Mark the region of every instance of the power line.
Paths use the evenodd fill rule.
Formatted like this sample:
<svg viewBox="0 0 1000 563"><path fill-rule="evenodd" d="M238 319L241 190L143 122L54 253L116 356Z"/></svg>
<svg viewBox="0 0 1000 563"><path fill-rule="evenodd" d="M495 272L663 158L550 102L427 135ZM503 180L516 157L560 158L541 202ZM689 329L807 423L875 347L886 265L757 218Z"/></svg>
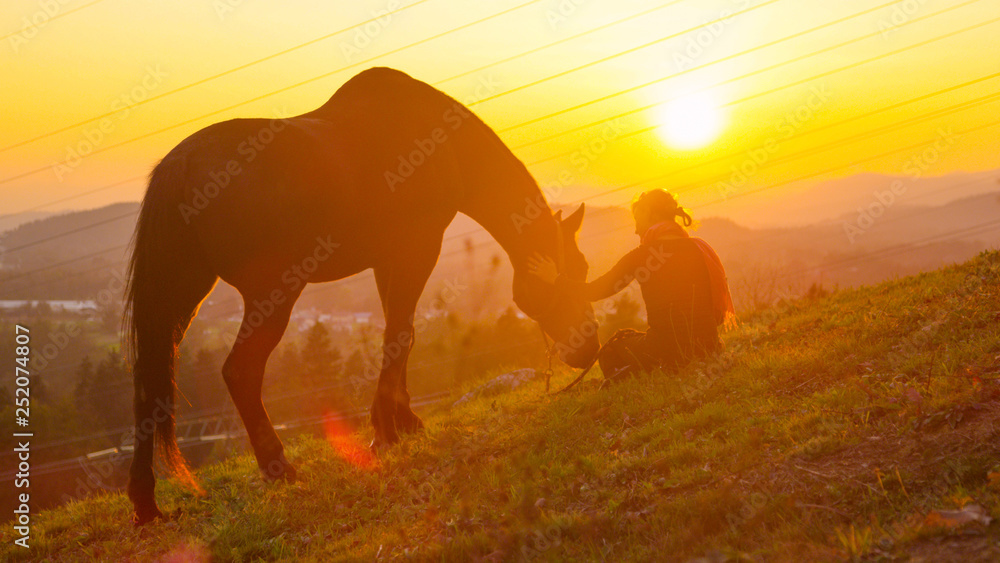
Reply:
<svg viewBox="0 0 1000 563"><path fill-rule="evenodd" d="M795 138L811 135L824 130L881 113L975 84L1000 76L1000 72L971 80L904 101L825 125L784 138L783 141ZM674 175L694 169L717 163L727 159L743 155L746 151L740 150L705 161L701 161L688 167L673 170L669 175ZM89 227L83 227L7 250L8 253L49 241L84 230ZM469 231L464 233L457 233L446 238L443 240L451 240L465 236L479 231ZM624 135L623 138L652 130L657 127L652 127ZM115 218L116 219L134 216L134 212ZM112 185L116 185L144 177L136 177ZM91 225L97 226L115 219L112 219ZM778 161L773 161L768 164L773 164ZM615 115L608 119L615 119Z"/></svg>
<svg viewBox="0 0 1000 563"><path fill-rule="evenodd" d="M798 153L784 157L785 161L804 156L809 156L823 150L827 150L836 146L864 139L876 134L884 132L887 128L888 130L907 126L928 119L939 117L941 115L931 115L929 116L919 116L882 128L882 131L876 130L875 133L869 132L864 132L860 134L840 140L834 145L825 145L818 151L811 149ZM822 174L838 170L846 167L853 166L861 162L875 159L906 150L925 145L933 141L926 141L912 145L870 157L860 161L855 161L845 165L839 166L815 173L811 173L782 183L772 185L753 192L755 193ZM121 248L125 248L125 246L121 246L65 261L40 268L19 274L8 279L8 281L28 276L34 273L78 261ZM612 192L654 181L656 179L650 179L591 196L580 201L584 201L605 195ZM736 197L741 197L748 194L738 194L738 195L725 198L716 201L703 204L702 207L723 202ZM970 102L959 104L946 109L953 111L959 111L967 108ZM993 122L958 133L962 134L994 125L1000 122ZM444 254L440 257L444 257L462 252L465 249L458 249ZM41 285L48 285L62 280L51 280L51 281L33 285L32 288L36 288ZM355 277L354 279L345 281L344 283L352 283L367 278L361 277ZM986 98L990 101L1000 95L999 94L985 96L979 100ZM342 285L330 285L331 290L338 287L342 287ZM99 267L88 271L95 271L101 269L105 267ZM73 275L81 275L87 272L80 272ZM476 246L484 244L489 244L489 240ZM940 113L945 110L939 110ZM769 165L774 163L765 163Z"/></svg>
<svg viewBox="0 0 1000 563"><path fill-rule="evenodd" d="M204 118L263 98L285 90L291 89L314 79L309 80L242 102L183 122L118 143L91 152L90 155L102 152L166 131ZM1000 18L996 18L969 27L936 37L932 39L902 48L892 52L877 56L855 64L856 66L889 56L936 41L962 33L1000 20ZM573 72L628 53L631 49L611 56L601 59L549 77L499 94L483 100L484 101L498 97L525 87L534 85L539 83L559 76L568 72ZM800 60L806 57L848 44L855 40L852 40L811 54L800 57L750 73L713 85L712 87L718 86L725 83L744 78L775 68L779 66ZM726 105L732 105L746 101L750 99L771 93L775 91L821 77L851 67L851 65L830 72L817 75L803 81L785 85L765 92L755 94L733 102ZM939 12L911 20L903 25L920 21L927 18L936 16L948 11L970 4L979 0L972 0L959 5L947 8ZM4 179L0 180L0 184L17 179L43 171L51 167L46 166ZM460 27L426 39L421 41L399 49L401 50L422 42L428 41L435 38L463 28ZM492 18L507 12L501 12L501 13L490 16L463 26L467 27ZM779 0L772 0L750 9L753 9L772 3ZM528 4L523 4L506 11L516 10ZM680 33L685 33L702 27L698 26ZM390 52L371 59L372 60L390 54ZM338 70L321 76L326 76L340 71ZM727 16L722 20L733 16ZM864 37L869 37L873 34L869 35ZM665 40L661 39L655 42ZM672 37L679 34L674 34Z"/></svg>
<svg viewBox="0 0 1000 563"><path fill-rule="evenodd" d="M481 66L475 69L457 74L437 82L436 85L451 81L516 59L548 48L625 22L685 1L686 0L675 0L663 5L619 19L571 36L525 51L513 56ZM143 176L137 176L98 189L65 198L30 208L24 211L32 211L87 195L125 183L146 178ZM87 123L104 116L99 116L77 124L78 125ZM24 142L31 142L33 139ZM1 152L7 149L0 149Z"/></svg>
<svg viewBox="0 0 1000 563"><path fill-rule="evenodd" d="M793 180L771 185L763 188L742 193L718 200L716 200L703 204L702 207L722 203L730 199L734 199L762 192L772 188L809 178L836 171L840 169L845 168L901 152L915 149L937 141L938 140L926 141L888 151L843 165L830 168L805 175ZM955 133L955 135L964 135L976 131L995 126L1000 124L1000 120L997 120L966 129L962 131Z"/></svg>
<svg viewBox="0 0 1000 563"><path fill-rule="evenodd" d="M207 114L178 123L168 127L164 128L124 141L92 151L88 156L106 151L151 136L155 135L180 126L185 125L216 114L262 99L271 95L297 87L304 84L342 71L348 68L376 60L383 57L431 40L464 28L469 27L490 19L521 8L534 2L528 2L507 10L481 19L451 30L436 35L383 54L348 66L293 85L247 100ZM515 91L541 83L571 72L574 72L629 53L638 49L646 48L652 45L697 29L709 24L727 19L736 15L742 14L778 1L779 0L769 0L769 1L747 9L747 10L716 19L701 26L696 26L657 40L645 44L639 47L634 48L603 58L545 78L498 94L475 102L472 105L502 96ZM50 166L41 167L27 172L0 180L1 184L28 176L51 168L51 164ZM962 4L948 8L939 12L911 20L902 25L907 25L931 17L935 16L950 10L967 5L978 0L971 0ZM712 86L714 87L735 80L743 78L778 67L805 57L798 58L754 72ZM996 20L977 25L960 31L966 31ZM833 48L845 45L851 41L832 47ZM444 80L447 81L456 78L462 74ZM626 18L615 23L620 23L630 18ZM923 44L918 44L908 48L912 48ZM664 80L671 77L668 76L660 80ZM556 113L542 118L551 117ZM825 50L820 50L817 54ZM936 40L944 37L940 37L935 39ZM843 21L843 19L835 22ZM905 47L903 50L909 49ZM745 98L743 101L750 98ZM814 29L809 31L816 31ZM870 37L870 35L864 37ZM899 51L893 52L898 53Z"/></svg>
<svg viewBox="0 0 1000 563"><path fill-rule="evenodd" d="M470 103L470 106L486 102L569 74L614 59L618 57L638 51L677 37L700 28L729 19L772 4L781 0L768 0L745 10L714 19L701 25L674 33L626 50L555 74Z"/></svg>
<svg viewBox="0 0 1000 563"><path fill-rule="evenodd" d="M974 79L936 91L918 96L905 101L899 102L834 122L830 123L805 131L796 133L782 139L782 141L804 137L832 128L844 125L851 122L866 118L940 95L991 79L1000 77L1000 72ZM672 170L668 175L674 175L712 164L716 164L731 158L746 155L746 149L741 149L707 160L696 163L685 167ZM642 133L654 129L654 127L627 134L632 135ZM612 192L606 192L602 196Z"/></svg>
<svg viewBox="0 0 1000 563"><path fill-rule="evenodd" d="M491 19L530 5L541 0L532 0L525 3L481 19L421 40L366 60L323 74L217 110L135 137L131 139L93 150L87 156L101 153L203 119L259 100L341 72L349 68L368 63L387 56L478 24ZM50 169L53 165L49 165L5 178L0 180L2 184L29 176ZM573 69L575 70L603 62L613 56ZM780 0L769 0L763 4L750 8L746 11L779 1ZM698 29L702 26L697 26L680 33ZM633 49L615 55L619 56L626 54ZM555 75L549 78L554 78L560 75Z"/></svg>
<svg viewBox="0 0 1000 563"><path fill-rule="evenodd" d="M909 199L920 199L946 191L956 190L957 189L986 181L988 179L980 178L969 181L922 193ZM737 247L743 247L758 243L763 240L770 240L785 236L799 236L798 231L787 230L780 230L780 231L759 237L751 241L736 242ZM891 223L916 217L939 211L939 207L931 207L925 210L907 215L898 216L893 218L885 218L879 219L879 224ZM814 241L823 241L838 237L845 236L841 231L830 235L811 239Z"/></svg>
<svg viewBox="0 0 1000 563"><path fill-rule="evenodd" d="M293 89L308 83L342 72L347 69L359 66L418 45L461 30L527 6L541 0L532 0L492 15L421 40L366 60L357 62L323 74L241 102L150 132L131 139L93 150L86 157L104 152L200 120L265 98L278 93ZM29 176L50 169L54 165L49 165L9 177L0 180L1 184Z"/></svg>
<svg viewBox="0 0 1000 563"><path fill-rule="evenodd" d="M991 23L994 21L1000 20L1000 18L996 18L995 20L987 21L989 22L984 22L963 30L961 30L942 36L914 45L909 46L889 54L895 54L899 52L929 43L929 42L938 40L943 38L949 36L977 27ZM848 67L844 67L830 72L836 72L856 65L848 65ZM654 128L648 128L648 129L637 132L635 132L628 135L638 134L652 129ZM31 273L33 272L29 272L25 273L20 276L14 276L14 278L9 278L12 279L17 278ZM875 59L869 59L868 61L864 61L861 63L856 63L858 64L862 64L865 62L869 62ZM874 57L876 58L880 58L884 56L887 56L888 54L886 55L881 55L878 57ZM76 261L83 258L79 258L74 260L72 261ZM766 92L769 93L774 91L777 89ZM473 22L473 24L466 24L468 25L472 25L477 22ZM526 4L522 4L522 5L518 7L522 7ZM931 15L936 15L941 12L936 13ZM816 77L814 77L810 79L806 79L809 80L813 79ZM44 268L41 269L47 269L48 267ZM748 98L744 98L745 101ZM50 267L54 267L54 265L52 266L48 266ZM623 188L617 188L620 189L625 189ZM604 194L598 194L601 195L606 195ZM927 17L931 17L929 16L924 16ZM624 186L627 187L631 187L629 186ZM616 190L612 190L612 191L616 191L617 189ZM512 9L516 9L518 8L514 8ZM592 197L596 197L598 196L594 196ZM112 250L114 249L110 249L108 250ZM775 67L770 67L773 68ZM112 147L107 147L110 148ZM610 192L605 192L608 193Z"/></svg>
<svg viewBox="0 0 1000 563"><path fill-rule="evenodd" d="M866 158L862 160L831 168L818 172L813 173L780 183L772 185L752 193L756 193L768 189L791 183L858 164L921 146L935 141L925 141L919 143ZM650 178L622 186L583 198L570 203L570 205L605 196L623 190L636 187L652 182L660 181L672 175L673 171ZM996 125L998 122L990 122L990 123L969 129L956 134L963 134L991 126ZM737 196L732 196L712 203L720 203Z"/></svg>
<svg viewBox="0 0 1000 563"><path fill-rule="evenodd" d="M946 34L893 51L876 56L802 79L775 87L769 90L758 92L724 104L726 106L732 106L785 89L806 83L872 62L899 54L906 51L986 25L1000 21L999 17L964 29ZM699 91L701 92L783 66L854 42L863 39L869 38L873 35L868 35L804 55L761 69L719 82ZM660 103L650 105L589 124L591 126L607 122L608 120L645 110L656 106ZM572 154L572 151L530 163L533 164ZM952 9L948 9L925 17L931 17ZM645 130L652 130L659 126L654 126ZM915 19L909 23L915 23ZM974 2L979 0L970 0Z"/></svg>
<svg viewBox="0 0 1000 563"><path fill-rule="evenodd" d="M706 68L712 65L828 27L867 13L872 10L866 10L838 20L812 28L760 46L754 47L732 55L664 77L648 82L592 100L569 107L498 130L498 134L516 129L573 111L597 103L657 84L692 71ZM879 35L881 31L862 36L760 69L713 84L697 91L701 92L759 74L798 61ZM657 107L676 98L645 105L635 109L596 121L516 146L514 150L556 138L562 135L605 123L609 120L634 114ZM909 25L979 0L971 0L964 4L912 20L905 22L900 26ZM725 105L734 105L740 102L732 102ZM814 80L815 76L807 80ZM895 4L895 1L887 4ZM841 67L846 69L851 67Z"/></svg>
<svg viewBox="0 0 1000 563"><path fill-rule="evenodd" d="M105 254L117 250L124 250L129 246L126 244L105 249L68 260L44 266L6 278L4 281L8 282L14 280L23 278L39 272L77 262Z"/></svg>
<svg viewBox="0 0 1000 563"><path fill-rule="evenodd" d="M166 92L133 103L128 107L133 108L191 88L289 53L328 39L356 28L376 21L386 16L380 15L364 21L269 55L224 71L187 84ZM76 123L0 148L0 153L50 136L55 135L100 119L112 116L120 110L113 110ZM402 7L391 13L395 14L424 3L430 0L418 0L413 3Z"/></svg>
<svg viewBox="0 0 1000 563"><path fill-rule="evenodd" d="M824 170L818 173L811 173L783 182L769 185L759 189L699 205L692 208L699 209L704 207L724 202L730 199L758 193L792 183L800 181L819 175L854 166L860 162L873 160L908 150L918 148L937 141L933 140L919 143L878 154L860 161L856 161ZM593 198L600 197L617 190L636 186L654 181L659 178L652 178L623 187L584 198L571 203L570 205L583 202ZM1000 124L999 120L960 131L954 135L958 136L963 135L971 132L995 126ZM620 231L632 227L625 224L604 234Z"/></svg>
<svg viewBox="0 0 1000 563"><path fill-rule="evenodd" d="M791 155L787 155L781 159L764 164L769 166L777 163L807 156L846 144L850 142L856 142L887 131L904 127L930 119L939 117L943 114L967 109L971 104L994 101L1000 94L991 94L969 102L965 102L934 112L916 117L871 131L867 131L817 148L809 149ZM46 266L8 278L8 281L25 277L37 272L75 262L126 246L120 246L114 248ZM763 188L753 193L794 182L849 166L857 165L857 161L844 165L816 173L808 174L788 181ZM871 157L865 160L877 159L887 155L927 144L933 141L926 141L920 143ZM612 192L649 182L653 179L622 187L606 192L585 198L580 201L584 201L605 195ZM41 285L48 285L62 280L51 280L51 281L33 285L32 289L36 288ZM440 255L443 257L463 252L463 248ZM996 122L968 130L958 134L963 134L970 131L994 125L998 122ZM103 269L105 267L99 267L83 272L79 272L72 275L81 275L88 272ZM732 199L728 197L721 200L708 203L702 206L710 205ZM344 283L351 283L366 278L358 277ZM330 286L331 289L343 286ZM739 197L746 194L741 194L733 197ZM58 236L49 238L58 238Z"/></svg>
<svg viewBox="0 0 1000 563"><path fill-rule="evenodd" d="M95 0L89 3L69 10L65 12L48 17L45 22L47 24L58 19L102 2L104 0ZM22 33L23 29L18 31L14 31L0 37L0 41L4 40L15 35ZM43 13L48 13L43 11Z"/></svg>
<svg viewBox="0 0 1000 563"><path fill-rule="evenodd" d="M674 0L655 7L620 19L612 21L576 34L539 46L509 57L457 74L439 81L435 82L435 86L463 77L477 73L492 67L500 65L525 56L536 53L554 46L568 42L604 29L607 29L629 21L686 1L687 0Z"/></svg>
<svg viewBox="0 0 1000 563"><path fill-rule="evenodd" d="M992 220L969 227L965 227L938 234L911 242L899 244L855 256L790 273L784 274L777 277L792 277L818 270L838 269L868 260L887 257L921 248L925 248L928 244L956 238L962 238L995 230L1000 227L1000 220Z"/></svg>
<svg viewBox="0 0 1000 563"><path fill-rule="evenodd" d="M8 254L45 243L57 239L74 234L100 226L127 218L135 217L138 213L137 210L120 215L66 231L14 247L4 250Z"/></svg>
<svg viewBox="0 0 1000 563"><path fill-rule="evenodd" d="M51 201L47 203L34 206L23 211L23 213L39 210L57 204L76 199L99 192L103 191L131 182L146 179L147 175L141 175L129 178L91 190Z"/></svg>
<svg viewBox="0 0 1000 563"><path fill-rule="evenodd" d="M792 59L772 66L745 74L714 85L708 88L716 87L723 84L751 76L764 71L773 69L791 62L795 62L814 55L847 45L854 42L869 38L882 32L874 32L876 33L866 35L829 47L804 55ZM557 137L566 134L598 124L606 122L607 120L628 115L654 107L659 104L652 104L607 118L601 121L590 123L590 124L574 128L555 135L550 136L541 140L538 140L527 143L514 148L513 150L532 144ZM787 40L791 38L799 36L803 34L809 33L836 23L839 23L870 11L876 9L872 7L872 9L851 15L817 27L780 39L765 45L764 46L772 45L779 42ZM916 22L926 18L936 16L947 11L970 4L979 0L972 0L962 4L950 7L942 11L915 19L905 23L903 25ZM531 120L525 123L535 122L556 115L579 108L594 102L587 102L589 103L579 105L544 116ZM889 55L898 53L898 51L884 55L881 55L872 59L858 63L854 65L850 65L837 69L826 74L830 74L833 72L837 72L851 68L852 68L858 64L863 64L879 58L882 58ZM572 151L567 153L563 153L530 163L528 165L532 165L549 160L572 154ZM665 77L643 85L625 91L625 92L650 85L652 84L672 77L676 75ZM652 130L656 128L655 126L643 130L625 135L629 136ZM761 46L738 53L731 56L738 56L763 47ZM618 93L610 96L606 96L595 101L599 101L622 94L623 92ZM807 82L823 75L818 75L799 82ZM507 130L519 127L520 125L516 126L510 127ZM751 98L747 97L739 101L745 101ZM462 75L458 75L445 81L450 80ZM624 19L630 19L637 16L631 16ZM774 89L765 93L770 93L778 89ZM624 53L620 53L611 57L619 56ZM913 46L902 49L905 50L913 47ZM593 30L586 32L587 33L593 32ZM884 5L875 8L886 6ZM624 20L619 20L619 23ZM990 76L995 76L999 73ZM714 63L708 63L713 65ZM707 64L702 66L708 66ZM788 85L782 87L788 87ZM732 103L738 103L737 101ZM764 5L760 5L759 7Z"/></svg>

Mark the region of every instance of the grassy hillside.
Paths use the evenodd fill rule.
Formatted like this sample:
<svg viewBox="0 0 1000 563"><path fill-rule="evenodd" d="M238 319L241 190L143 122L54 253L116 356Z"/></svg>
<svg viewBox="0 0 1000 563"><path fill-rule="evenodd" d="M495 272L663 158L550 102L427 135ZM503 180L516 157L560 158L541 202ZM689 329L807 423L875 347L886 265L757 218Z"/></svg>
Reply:
<svg viewBox="0 0 1000 563"><path fill-rule="evenodd" d="M168 481L157 492L171 520L136 529L127 524L131 506L122 494L100 496L34 517L31 551L12 546L11 525L3 525L2 559L199 560L515 560L822 561L855 558L875 560L990 561L1000 558L1000 524L984 522L1000 514L1000 252L991 252L956 267L865 288L777 304L726 335L727 352L712 364L694 366L677 375L652 374L600 390L596 374L570 394L546 395L541 382L455 407L443 405L424 413L428 429L375 459L365 450L370 431L292 440L290 455L302 478L294 484L263 485L250 456L236 458L198 472L206 494L197 496ZM568 382L574 374L562 372L553 386Z"/></svg>

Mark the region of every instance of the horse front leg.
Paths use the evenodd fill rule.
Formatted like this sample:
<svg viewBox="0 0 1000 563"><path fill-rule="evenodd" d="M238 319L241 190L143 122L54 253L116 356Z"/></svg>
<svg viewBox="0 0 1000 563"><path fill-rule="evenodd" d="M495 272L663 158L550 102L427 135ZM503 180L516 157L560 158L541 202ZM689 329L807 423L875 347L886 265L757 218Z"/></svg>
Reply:
<svg viewBox="0 0 1000 563"><path fill-rule="evenodd" d="M407 389L405 376L408 357L414 341L414 329L412 323L407 322L401 326L395 323L385 331L383 345L383 363L371 411L371 419L375 432L373 447L392 444L399 441L400 434L414 431L423 427L422 421L409 408L410 397Z"/></svg>
<svg viewBox="0 0 1000 563"><path fill-rule="evenodd" d="M415 341L414 316L418 299L436 262L440 247L440 240L408 255L407 259L386 268L376 268L375 275L385 315L386 325L383 341L383 361L371 412L371 420L376 433L372 444L373 449L398 442L401 434L416 431L423 428L422 420L411 411L406 379L406 369L409 356Z"/></svg>

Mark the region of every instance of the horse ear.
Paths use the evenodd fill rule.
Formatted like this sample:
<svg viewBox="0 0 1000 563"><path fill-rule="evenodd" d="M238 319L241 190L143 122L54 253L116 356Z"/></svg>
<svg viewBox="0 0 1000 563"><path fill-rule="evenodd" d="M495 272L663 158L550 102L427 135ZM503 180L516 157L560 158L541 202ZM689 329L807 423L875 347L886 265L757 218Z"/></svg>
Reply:
<svg viewBox="0 0 1000 563"><path fill-rule="evenodd" d="M553 213L553 218L558 222L562 222L562 210L560 209Z"/></svg>
<svg viewBox="0 0 1000 563"><path fill-rule="evenodd" d="M563 228L568 232L576 233L581 227L585 209L585 204L581 203L578 209L574 212L562 222Z"/></svg>

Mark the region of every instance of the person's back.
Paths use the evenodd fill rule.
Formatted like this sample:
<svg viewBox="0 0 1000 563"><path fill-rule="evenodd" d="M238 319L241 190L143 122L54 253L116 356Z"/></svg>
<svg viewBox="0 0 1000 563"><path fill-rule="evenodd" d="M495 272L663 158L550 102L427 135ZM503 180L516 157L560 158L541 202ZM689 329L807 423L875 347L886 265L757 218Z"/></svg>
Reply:
<svg viewBox="0 0 1000 563"><path fill-rule="evenodd" d="M691 238L652 241L639 247L646 258L643 262L650 270L649 276L644 282L641 273L636 275L646 306L650 337L663 347L665 358L676 358L679 363L716 351L720 346L710 290L709 275L701 250Z"/></svg>

